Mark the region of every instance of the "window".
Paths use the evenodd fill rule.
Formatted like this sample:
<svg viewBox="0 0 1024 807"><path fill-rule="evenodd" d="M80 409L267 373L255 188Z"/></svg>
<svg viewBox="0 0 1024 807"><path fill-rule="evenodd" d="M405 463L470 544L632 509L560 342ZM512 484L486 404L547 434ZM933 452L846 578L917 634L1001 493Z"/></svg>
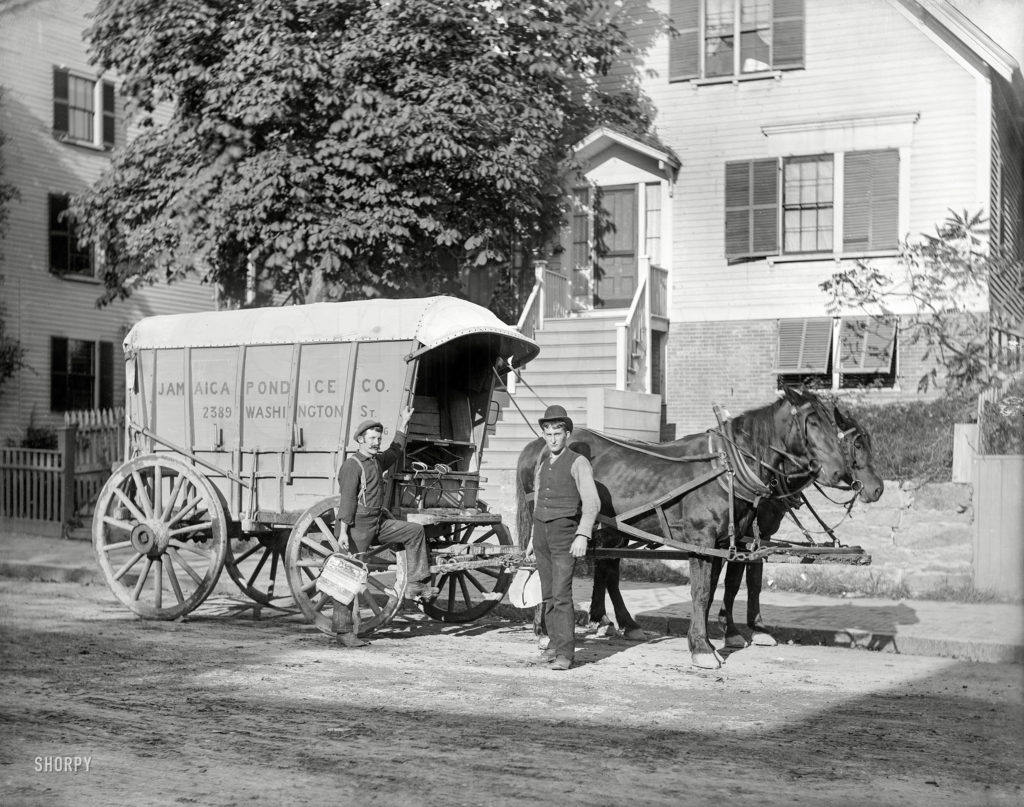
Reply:
<svg viewBox="0 0 1024 807"><path fill-rule="evenodd" d="M782 229L784 254L835 252L838 238L834 209L837 181L834 155L784 158L781 167L783 175L780 205L779 196L779 162L774 159L725 163L725 251L728 261L779 254L778 230ZM860 252L898 249L899 152L895 149L844 153L843 181L842 252Z"/></svg>
<svg viewBox="0 0 1024 807"><path fill-rule="evenodd" d="M102 81L72 73L64 68L53 68L53 131L56 136L67 141L107 149L113 148L115 137L115 103L114 84L109 81Z"/></svg>
<svg viewBox="0 0 1024 807"><path fill-rule="evenodd" d="M662 214L661 203L662 189L660 183L646 183L645 188L645 252L652 266L662 267L661 246L661 218Z"/></svg>
<svg viewBox="0 0 1024 807"><path fill-rule="evenodd" d="M113 406L113 343L78 340L61 337L51 337L51 410L57 412L98 408L109 408Z"/></svg>
<svg viewBox="0 0 1024 807"><path fill-rule="evenodd" d="M780 386L802 384L818 388L835 389L896 386L896 369L897 331L895 322L887 318L849 317L838 319L821 317L779 320L775 370Z"/></svg>
<svg viewBox="0 0 1024 807"><path fill-rule="evenodd" d="M831 252L833 248L833 159L831 155L791 158L784 160L783 210L784 253Z"/></svg>
<svg viewBox="0 0 1024 807"><path fill-rule="evenodd" d="M49 195L49 253L50 271L61 276L75 276L94 277L94 267L93 252L91 247L79 247L73 223L68 219L68 197L63 195Z"/></svg>
<svg viewBox="0 0 1024 807"><path fill-rule="evenodd" d="M676 33L669 41L669 81L736 76L803 67L804 35L804 0L671 0L670 13Z"/></svg>

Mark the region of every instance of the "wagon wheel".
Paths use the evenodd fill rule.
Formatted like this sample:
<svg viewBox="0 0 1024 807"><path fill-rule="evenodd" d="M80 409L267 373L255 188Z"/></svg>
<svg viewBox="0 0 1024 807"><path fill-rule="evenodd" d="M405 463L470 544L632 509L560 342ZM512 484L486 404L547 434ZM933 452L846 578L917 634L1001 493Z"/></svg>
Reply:
<svg viewBox="0 0 1024 807"><path fill-rule="evenodd" d="M334 600L316 589L315 583L327 556L344 550L334 536L336 510L340 503L340 495L324 499L307 509L295 524L288 539L285 555L285 568L291 593L306 619L324 633L333 634L332 623ZM358 596L359 635L365 636L391 621L401 606L407 580L405 550L396 552L383 546L373 546L365 553L354 555L369 566L367 589Z"/></svg>
<svg viewBox="0 0 1024 807"><path fill-rule="evenodd" d="M501 563L500 556L495 556L493 564L464 570L435 573L432 584L440 591L437 598L421 606L424 613L433 618L446 622L462 623L475 620L492 609L505 596L513 575L512 571ZM493 524L443 524L441 542L465 544L472 546L512 546L513 542L508 529L501 522Z"/></svg>
<svg viewBox="0 0 1024 807"><path fill-rule="evenodd" d="M93 547L101 569L114 595L132 611L145 618L174 619L187 614L203 602L215 586L224 564L227 550L226 521L220 495L209 481L190 466L172 456L146 455L132 459L118 468L100 491L93 519Z"/></svg>
<svg viewBox="0 0 1024 807"><path fill-rule="evenodd" d="M284 569L284 561L288 532L274 531L240 538L228 544L225 569L243 593L258 603L278 607L286 607L292 600Z"/></svg>

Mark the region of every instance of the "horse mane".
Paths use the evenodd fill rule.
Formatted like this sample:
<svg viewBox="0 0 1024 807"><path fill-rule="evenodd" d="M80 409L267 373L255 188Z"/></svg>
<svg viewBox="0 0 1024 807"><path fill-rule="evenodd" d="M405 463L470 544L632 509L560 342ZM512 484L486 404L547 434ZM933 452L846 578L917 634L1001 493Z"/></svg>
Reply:
<svg viewBox="0 0 1024 807"><path fill-rule="evenodd" d="M770 448L774 440L778 437L775 425L775 416L778 409L781 405L788 405L784 398L757 408L744 411L733 419L733 426L735 431L746 436L751 441L751 445L746 447L757 455L758 459L767 464L772 464L777 455Z"/></svg>

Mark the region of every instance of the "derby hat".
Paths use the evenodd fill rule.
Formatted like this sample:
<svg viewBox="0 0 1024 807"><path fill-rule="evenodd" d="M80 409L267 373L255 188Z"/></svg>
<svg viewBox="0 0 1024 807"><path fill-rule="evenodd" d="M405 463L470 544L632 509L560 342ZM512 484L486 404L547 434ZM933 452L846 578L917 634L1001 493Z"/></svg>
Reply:
<svg viewBox="0 0 1024 807"><path fill-rule="evenodd" d="M376 420L366 420L361 422L353 433L352 439L356 441L367 431L371 429L378 429L382 431L382 433L384 428L382 423Z"/></svg>
<svg viewBox="0 0 1024 807"><path fill-rule="evenodd" d="M547 407L543 417L539 419L538 423L543 428L546 423L561 422L565 424L567 431L572 431L574 427L572 419L568 415L564 407L557 405L552 405Z"/></svg>

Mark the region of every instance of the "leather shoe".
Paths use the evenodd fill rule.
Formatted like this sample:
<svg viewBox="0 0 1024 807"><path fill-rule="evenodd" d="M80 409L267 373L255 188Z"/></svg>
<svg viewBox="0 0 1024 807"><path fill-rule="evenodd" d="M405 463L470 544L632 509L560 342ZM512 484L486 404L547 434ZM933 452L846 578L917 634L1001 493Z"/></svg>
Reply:
<svg viewBox="0 0 1024 807"><path fill-rule="evenodd" d="M573 665L573 660L565 656L558 656L550 663L549 668L553 670L560 670L558 671L569 670Z"/></svg>
<svg viewBox="0 0 1024 807"><path fill-rule="evenodd" d="M540 666L551 664L555 661L556 655L553 647L545 650L537 657L530 662L531 665Z"/></svg>

